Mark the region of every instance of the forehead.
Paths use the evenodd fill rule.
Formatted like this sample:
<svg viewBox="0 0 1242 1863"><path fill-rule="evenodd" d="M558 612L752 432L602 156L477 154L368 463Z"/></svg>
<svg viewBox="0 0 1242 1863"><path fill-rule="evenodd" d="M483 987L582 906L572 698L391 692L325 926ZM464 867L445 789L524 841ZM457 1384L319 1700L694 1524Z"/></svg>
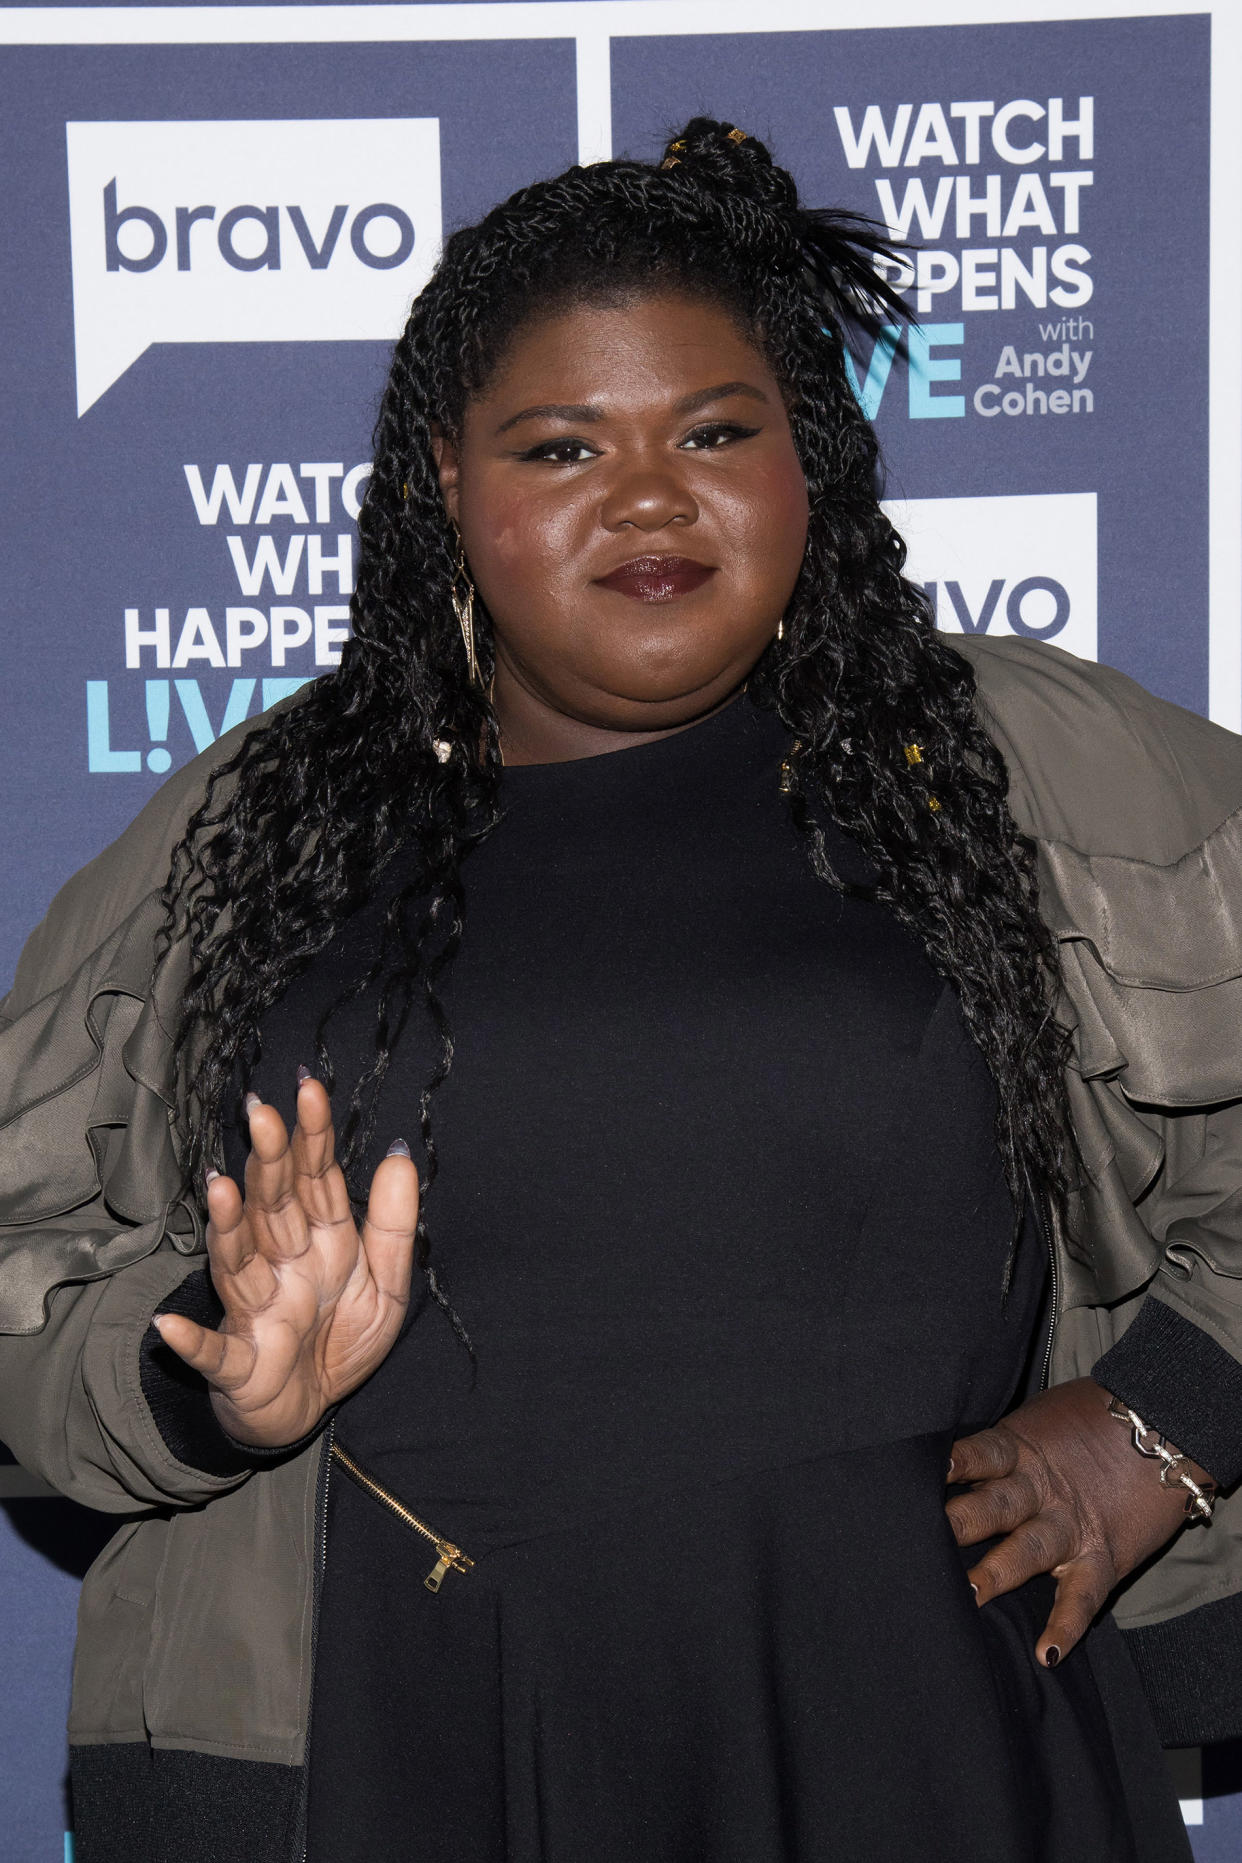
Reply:
<svg viewBox="0 0 1242 1863"><path fill-rule="evenodd" d="M494 372L472 404L502 418L505 406L536 402L587 403L603 407L672 401L715 382L742 378L765 390L775 389L772 373L757 344L728 309L694 296L661 293L618 301L564 306L524 322L508 344Z"/></svg>

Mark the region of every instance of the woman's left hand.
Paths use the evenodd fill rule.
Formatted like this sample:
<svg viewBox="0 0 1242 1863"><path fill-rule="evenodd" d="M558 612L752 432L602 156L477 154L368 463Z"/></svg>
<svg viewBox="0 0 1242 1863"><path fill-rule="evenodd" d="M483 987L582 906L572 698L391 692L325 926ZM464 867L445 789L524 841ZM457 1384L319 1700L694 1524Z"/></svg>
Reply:
<svg viewBox="0 0 1242 1863"><path fill-rule="evenodd" d="M1188 1491L1180 1483L1160 1484L1160 1463L1136 1452L1129 1427L1109 1415L1110 1394L1088 1377L1057 1385L1024 1403L995 1426L953 1443L949 1482L973 1484L970 1492L952 1496L945 1506L955 1538L961 1547L1004 1534L968 1573L980 1606L1044 1572L1057 1580L1054 1604L1036 1647L1037 1660L1051 1668L1079 1641L1117 1584L1172 1537L1184 1522ZM1186 1472L1203 1484L1212 1479L1194 1463L1186 1463Z"/></svg>

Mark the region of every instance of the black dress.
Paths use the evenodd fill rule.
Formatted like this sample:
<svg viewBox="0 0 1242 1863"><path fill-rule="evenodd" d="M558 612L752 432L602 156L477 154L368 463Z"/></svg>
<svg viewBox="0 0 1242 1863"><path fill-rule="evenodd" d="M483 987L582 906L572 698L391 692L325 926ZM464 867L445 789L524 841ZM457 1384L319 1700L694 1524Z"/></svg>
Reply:
<svg viewBox="0 0 1242 1863"><path fill-rule="evenodd" d="M1133 1669L1109 1620L1049 1674L1032 1657L1052 1592L1047 1579L977 1609L943 1511L949 1443L1008 1409L1039 1360L1045 1261L1033 1231L1024 1237L1008 1302L1000 1294L1012 1214L993 1140L994 1090L949 989L885 909L840 895L815 877L778 790L784 734L745 698L696 727L650 745L574 763L505 771L506 819L466 863L466 939L443 988L456 1054L433 1110L441 1170L426 1205L439 1278L475 1347L474 1363L439 1308L425 1300L384 1366L338 1413L337 1437L361 1464L476 1563L425 1588L436 1551L337 1471L332 1482L310 1745L309 1856L313 1863L383 1863L454 1855L474 1863L866 1863L1185 1863L1190 1851ZM298 981L269 1021L257 1088L286 1109L318 1015L374 943L377 914L367 912ZM385 1088L375 1146L417 1134L416 1102L432 1053L414 1017ZM374 1000L362 1000L333 1026L339 1078L348 1079L373 1048ZM865 878L857 849L829 832L838 867Z"/></svg>

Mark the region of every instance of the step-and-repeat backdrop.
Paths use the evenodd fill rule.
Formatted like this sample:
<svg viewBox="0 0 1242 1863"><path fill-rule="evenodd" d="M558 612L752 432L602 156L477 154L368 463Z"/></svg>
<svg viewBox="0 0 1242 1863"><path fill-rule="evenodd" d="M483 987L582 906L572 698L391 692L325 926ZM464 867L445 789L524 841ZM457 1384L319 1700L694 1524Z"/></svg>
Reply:
<svg viewBox="0 0 1242 1863"><path fill-rule="evenodd" d="M124 826L165 775L228 728L336 663L345 633L369 437L389 346L446 233L530 179L615 153L649 156L693 112L723 116L764 137L813 201L867 211L918 247L900 280L919 328L893 323L856 365L856 388L887 449L889 497L945 630L1030 635L1119 666L1161 693L1236 728L1242 723L1239 321L1242 147L1236 0L1190 5L815 0L537 0L534 4L0 8L4 588L0 749L0 983L58 883ZM30 1863L69 1856L63 1732L77 1580L112 1524L81 1513L0 1466L0 1605L5 1617L0 1857ZM1225 1750L1177 1757L1185 1813L1200 1861L1242 1856L1242 1767Z"/></svg>

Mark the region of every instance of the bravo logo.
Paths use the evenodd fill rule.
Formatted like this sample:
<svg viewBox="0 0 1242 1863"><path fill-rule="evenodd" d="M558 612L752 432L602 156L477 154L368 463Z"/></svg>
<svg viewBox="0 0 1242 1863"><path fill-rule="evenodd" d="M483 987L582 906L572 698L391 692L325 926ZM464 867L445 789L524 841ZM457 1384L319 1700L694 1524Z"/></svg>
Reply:
<svg viewBox="0 0 1242 1863"><path fill-rule="evenodd" d="M435 118L362 120L67 123L67 142L78 414L90 408L153 343L391 340L399 333L411 298L426 283L439 252L441 233L439 122Z"/></svg>
<svg viewBox="0 0 1242 1863"><path fill-rule="evenodd" d="M938 626L946 632L1017 636L1051 641L1081 658L1097 658L1097 510L1095 493L915 499L887 502L884 509L908 546L906 577L925 586L935 608Z"/></svg>

